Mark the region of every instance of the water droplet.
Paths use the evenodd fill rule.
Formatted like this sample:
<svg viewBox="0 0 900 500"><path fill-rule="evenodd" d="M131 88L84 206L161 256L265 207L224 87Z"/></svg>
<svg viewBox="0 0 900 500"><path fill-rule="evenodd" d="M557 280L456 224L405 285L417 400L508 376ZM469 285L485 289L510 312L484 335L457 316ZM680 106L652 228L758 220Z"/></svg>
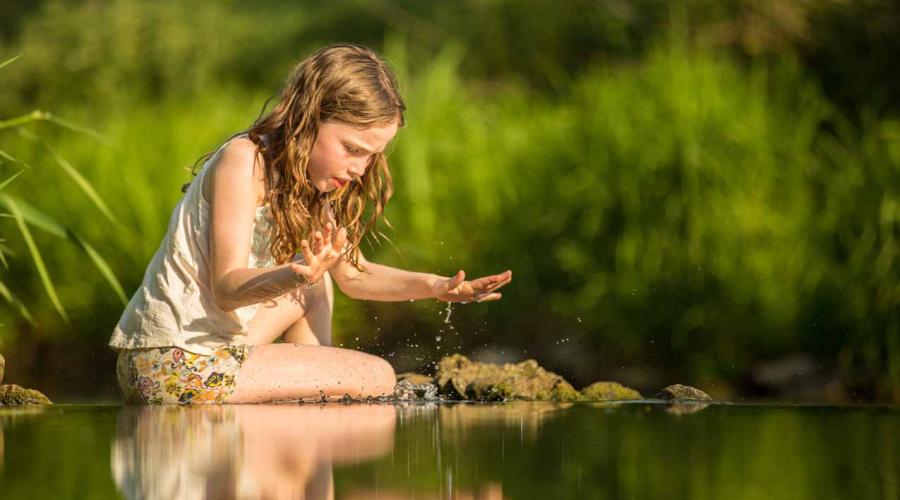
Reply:
<svg viewBox="0 0 900 500"><path fill-rule="evenodd" d="M449 324L450 322L451 312L452 314L451 302L447 302L445 311L446 315L443 322Z"/></svg>

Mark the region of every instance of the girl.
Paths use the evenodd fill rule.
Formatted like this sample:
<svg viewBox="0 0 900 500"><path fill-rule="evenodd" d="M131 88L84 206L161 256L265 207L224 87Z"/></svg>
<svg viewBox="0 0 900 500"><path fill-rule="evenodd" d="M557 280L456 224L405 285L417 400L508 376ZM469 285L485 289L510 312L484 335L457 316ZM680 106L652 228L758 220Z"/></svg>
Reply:
<svg viewBox="0 0 900 500"><path fill-rule="evenodd" d="M404 123L405 106L398 92L395 77L385 63L369 49L358 45L335 45L321 49L296 67L273 110L210 154L173 211L166 235L148 267L142 285L132 297L112 335L109 345L118 351L117 378L127 404L147 404L216 402L249 403L347 394L358 397L392 394L395 372L385 360L369 354L330 346L334 280L345 294L356 299L396 301L432 298L453 302L490 301L502 297L496 290L511 281L511 271L466 282L463 270L452 277L406 271L368 262L359 249L363 237L373 229L392 193L392 182L384 150Z"/></svg>

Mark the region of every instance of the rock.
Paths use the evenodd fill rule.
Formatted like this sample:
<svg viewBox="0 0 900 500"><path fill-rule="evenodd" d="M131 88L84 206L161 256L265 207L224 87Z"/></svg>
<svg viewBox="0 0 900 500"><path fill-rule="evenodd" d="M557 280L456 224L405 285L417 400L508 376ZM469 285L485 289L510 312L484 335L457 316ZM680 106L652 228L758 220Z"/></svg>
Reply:
<svg viewBox="0 0 900 500"><path fill-rule="evenodd" d="M656 395L656 398L660 399L678 401L712 401L712 398L704 392L696 388L689 386L679 384L675 384L665 388Z"/></svg>
<svg viewBox="0 0 900 500"><path fill-rule="evenodd" d="M3 379L5 368L5 361L4 357L0 354L0 382L1 384Z"/></svg>
<svg viewBox="0 0 900 500"><path fill-rule="evenodd" d="M582 389L581 393L583 397L589 400L597 401L637 400L644 398L638 391L624 386L616 382L597 382Z"/></svg>
<svg viewBox="0 0 900 500"><path fill-rule="evenodd" d="M439 363L435 379L439 392L450 399L471 399L485 401L532 400L574 401L583 399L580 393L559 375L545 370L533 360L528 360L515 364L498 364L473 362L463 355L453 354L442 359Z"/></svg>
<svg viewBox="0 0 900 500"><path fill-rule="evenodd" d="M433 401L438 400L437 391L437 387L429 381L421 384L415 384L411 383L409 377L397 383L394 390L394 397L398 400L406 401L423 400Z"/></svg>
<svg viewBox="0 0 900 500"><path fill-rule="evenodd" d="M14 406L38 404L53 404L44 394L36 390L29 389L13 384L0 385L0 406Z"/></svg>
<svg viewBox="0 0 900 500"><path fill-rule="evenodd" d="M433 377L412 372L406 372L397 375L397 381L400 382L405 380L414 385L429 384L435 383Z"/></svg>

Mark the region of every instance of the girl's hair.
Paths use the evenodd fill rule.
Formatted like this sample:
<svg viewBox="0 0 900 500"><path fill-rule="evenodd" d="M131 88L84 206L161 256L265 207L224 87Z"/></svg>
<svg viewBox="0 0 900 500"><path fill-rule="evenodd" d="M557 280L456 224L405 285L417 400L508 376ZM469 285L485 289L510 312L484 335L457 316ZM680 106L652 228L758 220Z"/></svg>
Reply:
<svg viewBox="0 0 900 500"><path fill-rule="evenodd" d="M267 114L257 119L245 133L255 143L265 162L266 198L275 221L270 250L275 262L279 264L289 262L299 247L299 242L331 220L348 231L347 259L359 269L359 247L364 236L371 233L377 238L376 224L393 192L392 178L384 154L374 154L362 178L330 193L319 193L307 176L310 155L317 136L320 122L332 120L359 127L384 126L396 122L403 127L405 105L399 94L396 78L385 62L369 48L353 44L336 44L319 50L296 66L282 90L278 104ZM200 159L197 163L212 156L211 152ZM370 201L372 205L367 217L366 212Z"/></svg>

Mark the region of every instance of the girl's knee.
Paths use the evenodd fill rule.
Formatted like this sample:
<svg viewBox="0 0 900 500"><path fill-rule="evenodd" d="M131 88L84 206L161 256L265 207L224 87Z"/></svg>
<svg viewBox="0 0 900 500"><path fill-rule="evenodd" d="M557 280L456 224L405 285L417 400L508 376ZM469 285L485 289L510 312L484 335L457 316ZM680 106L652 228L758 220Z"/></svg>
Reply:
<svg viewBox="0 0 900 500"><path fill-rule="evenodd" d="M375 393L392 394L396 383L396 372L388 361L378 356L371 355L370 368L374 384L377 386Z"/></svg>

